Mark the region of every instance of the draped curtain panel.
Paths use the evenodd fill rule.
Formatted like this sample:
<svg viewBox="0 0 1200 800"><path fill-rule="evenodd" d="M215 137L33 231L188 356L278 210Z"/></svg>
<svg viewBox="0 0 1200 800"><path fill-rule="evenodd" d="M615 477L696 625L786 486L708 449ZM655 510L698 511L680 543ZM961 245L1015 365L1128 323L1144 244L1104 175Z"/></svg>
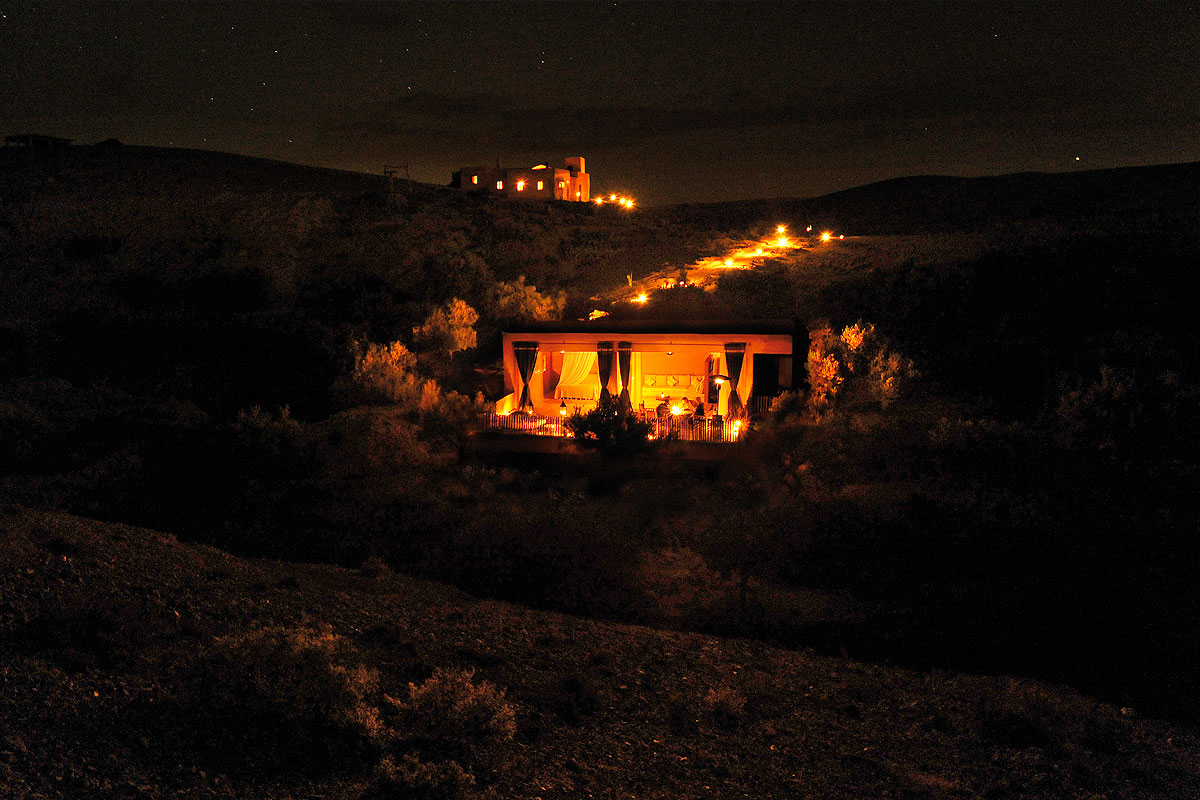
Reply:
<svg viewBox="0 0 1200 800"><path fill-rule="evenodd" d="M537 342L531 342L515 341L513 345L514 356L522 381L522 385L518 409L523 411L528 407L532 407L529 385L533 375L537 359L538 347Z"/></svg>
<svg viewBox="0 0 1200 800"><path fill-rule="evenodd" d="M617 351L621 390L619 399L620 407L628 412L632 407L630 388L630 372L632 356L632 342L618 342Z"/></svg>
<svg viewBox="0 0 1200 800"><path fill-rule="evenodd" d="M597 355L600 389L600 402L611 402L611 393L608 388L612 378L614 363L614 350L612 342L597 342Z"/></svg>
<svg viewBox="0 0 1200 800"><path fill-rule="evenodd" d="M562 396L562 391L564 387L580 385L585 381L597 364L597 352L565 352L559 381L555 394L556 398Z"/></svg>
<svg viewBox="0 0 1200 800"><path fill-rule="evenodd" d="M743 365L745 353L745 343L725 343L725 350L726 365L729 374L730 392L728 407L728 417L733 418L744 415L744 404L739 392L738 387Z"/></svg>

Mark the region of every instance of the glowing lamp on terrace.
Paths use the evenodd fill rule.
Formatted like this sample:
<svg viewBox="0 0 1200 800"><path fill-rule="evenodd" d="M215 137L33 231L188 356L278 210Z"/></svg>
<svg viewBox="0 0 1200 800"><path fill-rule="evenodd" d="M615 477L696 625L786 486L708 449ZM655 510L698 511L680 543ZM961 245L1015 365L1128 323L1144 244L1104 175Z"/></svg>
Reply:
<svg viewBox="0 0 1200 800"><path fill-rule="evenodd" d="M671 405L671 415L677 416L681 414L682 410L680 406L676 405Z"/></svg>
<svg viewBox="0 0 1200 800"><path fill-rule="evenodd" d="M563 417L567 416L567 408L564 400L563 402L560 403L559 411L559 415Z"/></svg>

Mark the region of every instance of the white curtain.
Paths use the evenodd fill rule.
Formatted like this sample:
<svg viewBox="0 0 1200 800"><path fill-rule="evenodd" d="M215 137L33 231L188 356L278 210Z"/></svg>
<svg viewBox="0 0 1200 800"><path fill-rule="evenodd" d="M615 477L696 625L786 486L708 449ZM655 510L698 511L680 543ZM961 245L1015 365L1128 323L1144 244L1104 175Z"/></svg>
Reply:
<svg viewBox="0 0 1200 800"><path fill-rule="evenodd" d="M555 393L555 397L560 397L564 388L570 386L574 386L585 383L596 368L598 354L594 351L586 352L565 352L560 377Z"/></svg>

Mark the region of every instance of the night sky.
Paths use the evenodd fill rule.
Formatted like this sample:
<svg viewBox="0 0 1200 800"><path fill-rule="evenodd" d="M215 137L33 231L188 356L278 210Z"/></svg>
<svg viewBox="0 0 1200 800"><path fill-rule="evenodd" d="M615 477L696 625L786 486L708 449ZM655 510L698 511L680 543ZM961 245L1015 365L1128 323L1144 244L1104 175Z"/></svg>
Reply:
<svg viewBox="0 0 1200 800"><path fill-rule="evenodd" d="M379 173L384 163L409 163L414 179L443 184L460 164L501 162L508 167L585 155L595 191L628 191L644 204L813 195L892 177L916 174L981 175L1030 170L1056 171L1200 160L1200 12L1195 4L1082 5L1078 4L496 4L31 4L0 1L0 109L9 133L38 132L92 142L111 137L133 144L203 148Z"/></svg>

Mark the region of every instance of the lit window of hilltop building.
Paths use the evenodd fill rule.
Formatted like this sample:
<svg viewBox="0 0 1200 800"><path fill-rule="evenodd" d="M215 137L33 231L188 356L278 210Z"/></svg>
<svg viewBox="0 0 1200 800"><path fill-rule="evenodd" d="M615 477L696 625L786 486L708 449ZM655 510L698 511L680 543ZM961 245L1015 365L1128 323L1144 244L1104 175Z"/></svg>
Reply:
<svg viewBox="0 0 1200 800"><path fill-rule="evenodd" d="M451 186L457 188L487 191L494 185L494 191L510 198L580 202L590 202L590 177L585 169L584 157L575 156L566 158L562 167L552 168L542 162L531 167L507 167L467 166L453 174Z"/></svg>

